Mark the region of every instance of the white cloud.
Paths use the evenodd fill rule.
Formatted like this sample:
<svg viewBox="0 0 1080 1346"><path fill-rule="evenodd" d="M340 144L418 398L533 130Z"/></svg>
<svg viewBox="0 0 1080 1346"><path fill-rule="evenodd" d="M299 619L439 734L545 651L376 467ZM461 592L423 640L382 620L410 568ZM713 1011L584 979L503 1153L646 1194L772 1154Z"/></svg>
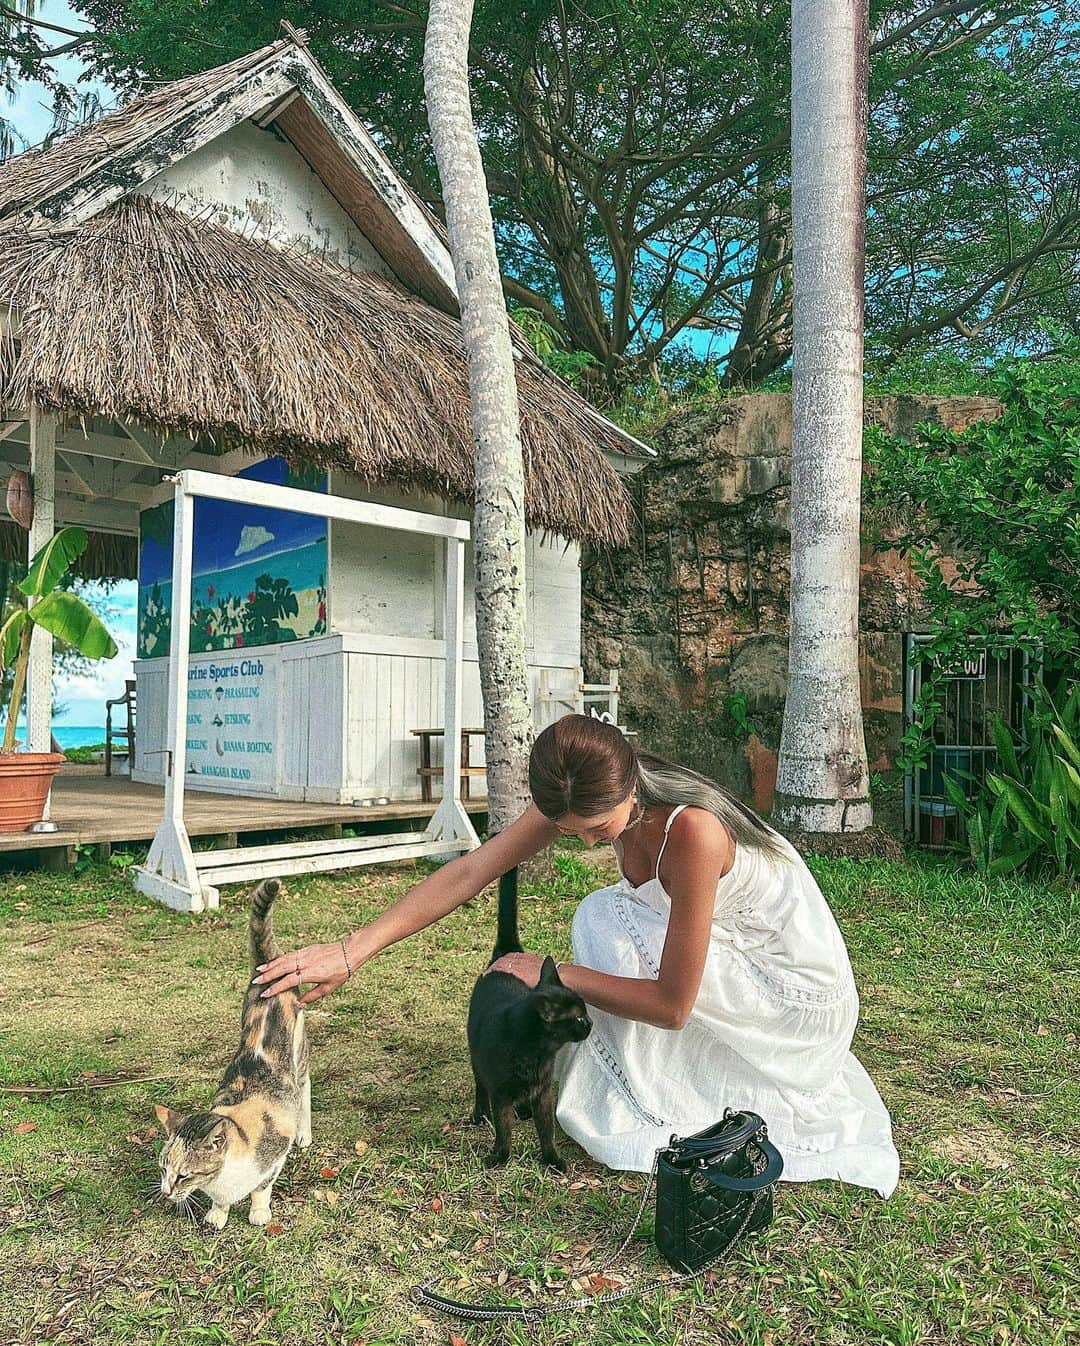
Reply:
<svg viewBox="0 0 1080 1346"><path fill-rule="evenodd" d="M242 530L239 542L234 554L238 557L274 541L275 535L262 526L245 525Z"/></svg>
<svg viewBox="0 0 1080 1346"><path fill-rule="evenodd" d="M133 676L133 663L136 649L137 587L134 581L125 581L107 593L98 585L88 583L80 586L78 591L103 619L119 648L114 659L94 662L85 673L70 674L58 669L54 677L54 701L65 709L57 724L104 725L106 700L123 694L125 680Z"/></svg>

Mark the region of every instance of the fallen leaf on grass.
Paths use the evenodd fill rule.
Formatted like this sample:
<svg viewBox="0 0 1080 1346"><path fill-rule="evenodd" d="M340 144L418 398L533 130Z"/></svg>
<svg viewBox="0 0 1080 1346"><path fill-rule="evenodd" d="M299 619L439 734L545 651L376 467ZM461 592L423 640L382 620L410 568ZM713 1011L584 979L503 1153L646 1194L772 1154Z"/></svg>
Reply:
<svg viewBox="0 0 1080 1346"><path fill-rule="evenodd" d="M369 1143L362 1139L357 1139L354 1144L354 1150L357 1156L360 1157L364 1155L369 1148Z"/></svg>
<svg viewBox="0 0 1080 1346"><path fill-rule="evenodd" d="M431 1207L432 1211L439 1215L443 1209L443 1201L437 1196L431 1200Z"/></svg>
<svg viewBox="0 0 1080 1346"><path fill-rule="evenodd" d="M339 1169L330 1166L326 1166L320 1169L320 1177L324 1179L335 1179L339 1174Z"/></svg>
<svg viewBox="0 0 1080 1346"><path fill-rule="evenodd" d="M1050 1036L1050 1029L1044 1024L1039 1024L1036 1031L1036 1036L1043 1037Z"/></svg>
<svg viewBox="0 0 1080 1346"><path fill-rule="evenodd" d="M13 1134L27 1134L38 1130L37 1123L28 1121L17 1125L13 1129Z"/></svg>
<svg viewBox="0 0 1080 1346"><path fill-rule="evenodd" d="M450 1346L467 1346L467 1343L465 1339L455 1334L451 1334L450 1341Z"/></svg>
<svg viewBox="0 0 1080 1346"><path fill-rule="evenodd" d="M284 1233L284 1225L279 1222L275 1221L266 1225L265 1230L266 1234L270 1236L277 1236Z"/></svg>

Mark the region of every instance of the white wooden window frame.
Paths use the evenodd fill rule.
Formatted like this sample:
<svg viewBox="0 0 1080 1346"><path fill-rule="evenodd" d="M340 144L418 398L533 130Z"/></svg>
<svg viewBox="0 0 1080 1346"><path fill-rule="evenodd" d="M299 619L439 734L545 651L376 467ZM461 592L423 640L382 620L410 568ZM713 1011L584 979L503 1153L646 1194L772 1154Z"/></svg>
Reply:
<svg viewBox="0 0 1080 1346"><path fill-rule="evenodd" d="M167 478L174 483L175 505L164 814L144 865L132 870L135 888L177 910L196 912L217 908L219 884L301 873L311 873L420 857L447 858L475 848L480 842L460 798L460 777L451 771L442 797L425 831L193 852L184 817L194 499L236 500L238 487L235 479L192 469ZM445 762L459 761L462 720L462 675L465 547L471 532L467 521L247 480L243 480L244 503L381 528L428 534L445 541L445 719L444 724Z"/></svg>

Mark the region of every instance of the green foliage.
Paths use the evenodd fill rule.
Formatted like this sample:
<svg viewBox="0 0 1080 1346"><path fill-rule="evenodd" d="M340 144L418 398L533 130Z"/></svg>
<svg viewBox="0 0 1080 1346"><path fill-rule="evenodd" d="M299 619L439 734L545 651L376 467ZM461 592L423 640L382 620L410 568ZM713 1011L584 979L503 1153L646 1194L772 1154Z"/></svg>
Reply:
<svg viewBox="0 0 1080 1346"><path fill-rule="evenodd" d="M504 272L515 280L514 301L555 317L560 351L588 352L612 397L639 378L653 379L659 361L692 329L712 333L725 382L758 384L790 357L790 5L732 0L721 16L708 0L583 0L572 7L525 0L517 6L478 5L471 25L471 91ZM868 258L868 358L885 369L900 351L923 353L934 343L991 351L1047 349L1042 318L1071 322L1077 306L1075 178L1076 0L1045 9L914 10L899 0L871 8ZM421 57L427 8L425 0L329 0L293 15L310 31L311 47L353 109L372 127L414 189L438 211L442 202L425 117ZM277 37L278 11L251 0L81 0L77 7L100 31L95 71L129 88L185 75L237 57Z"/></svg>
<svg viewBox="0 0 1080 1346"><path fill-rule="evenodd" d="M587 351L567 349L559 332L534 309L512 306L509 310L510 316L521 330L537 356L564 380L576 388L580 387L586 371L598 364L595 357Z"/></svg>
<svg viewBox="0 0 1080 1346"><path fill-rule="evenodd" d="M1071 666L1080 650L1080 345L1075 343L1066 359L1009 362L996 373L991 386L1004 405L1002 416L958 432L934 425L922 425L912 442L869 427L864 438L868 470L865 492L868 517L878 519L874 541L879 550L897 548L909 557L923 587L923 601L932 637L925 648L927 674L904 746L904 764L911 765L925 755L928 731L940 709L946 668L977 640L992 653L1018 647L1048 671Z"/></svg>
<svg viewBox="0 0 1080 1346"><path fill-rule="evenodd" d="M726 715L733 723L744 738L748 738L757 732L756 727L750 718L746 694L742 692L735 692L726 697L723 704L723 708Z"/></svg>
<svg viewBox="0 0 1080 1346"><path fill-rule="evenodd" d="M27 575L16 586L21 593L39 600L30 608L19 606L13 608L0 629L0 671L12 668L11 683L4 688L8 703L6 727L1 751L8 754L14 750L16 724L23 696L33 626L39 625L72 650L86 659L112 658L117 652L117 646L98 616L82 599L62 586L70 579L70 566L85 550L88 540L86 531L80 528L66 528L60 530L32 559Z"/></svg>
<svg viewBox="0 0 1080 1346"><path fill-rule="evenodd" d="M65 759L70 762L81 764L92 764L100 761L105 749L105 744L103 743L92 745L83 745L67 748L64 753Z"/></svg>
<svg viewBox="0 0 1080 1346"><path fill-rule="evenodd" d="M27 574L18 584L19 590L28 597L41 598L51 593L66 575L74 561L84 552L88 544L88 535L85 529L78 527L69 527L60 530L33 558Z"/></svg>
<svg viewBox="0 0 1080 1346"><path fill-rule="evenodd" d="M999 717L994 717L992 726L997 755L997 770L989 773L983 786L970 798L968 790L975 779L970 773L958 773L960 780L946 776L945 789L951 801L964 815L971 854L981 874L991 878L1018 870L1026 870L1034 876L1049 870L1062 880L1080 879L1080 683L1075 683L1070 693L1061 692L1055 701L1040 683L1034 689L1032 706L1024 721L1024 738L1015 737Z"/></svg>

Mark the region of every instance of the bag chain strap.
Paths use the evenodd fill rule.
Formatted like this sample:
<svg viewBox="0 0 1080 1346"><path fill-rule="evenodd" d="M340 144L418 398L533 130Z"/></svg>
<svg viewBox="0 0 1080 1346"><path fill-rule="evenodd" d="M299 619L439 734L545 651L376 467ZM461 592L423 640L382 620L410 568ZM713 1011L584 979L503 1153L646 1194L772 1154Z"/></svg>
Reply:
<svg viewBox="0 0 1080 1346"><path fill-rule="evenodd" d="M527 1306L489 1307L460 1303L432 1293L431 1289L442 1277L436 1276L414 1288L410 1296L417 1305L437 1310L447 1315L470 1321L505 1319L530 1323L558 1314L595 1306L649 1293L657 1289L677 1286L696 1278L722 1261L741 1238L751 1221L759 1203L767 1189L760 1189L754 1193L747 1212L736 1233L723 1250L696 1270L671 1277L656 1278L642 1286L622 1288L597 1295L583 1296L573 1300ZM661 1147L655 1153L636 1216L625 1239L610 1259L589 1275L599 1275L617 1262L631 1242L643 1215L661 1155L666 1147ZM579 1268L570 1279L578 1279L585 1268Z"/></svg>

